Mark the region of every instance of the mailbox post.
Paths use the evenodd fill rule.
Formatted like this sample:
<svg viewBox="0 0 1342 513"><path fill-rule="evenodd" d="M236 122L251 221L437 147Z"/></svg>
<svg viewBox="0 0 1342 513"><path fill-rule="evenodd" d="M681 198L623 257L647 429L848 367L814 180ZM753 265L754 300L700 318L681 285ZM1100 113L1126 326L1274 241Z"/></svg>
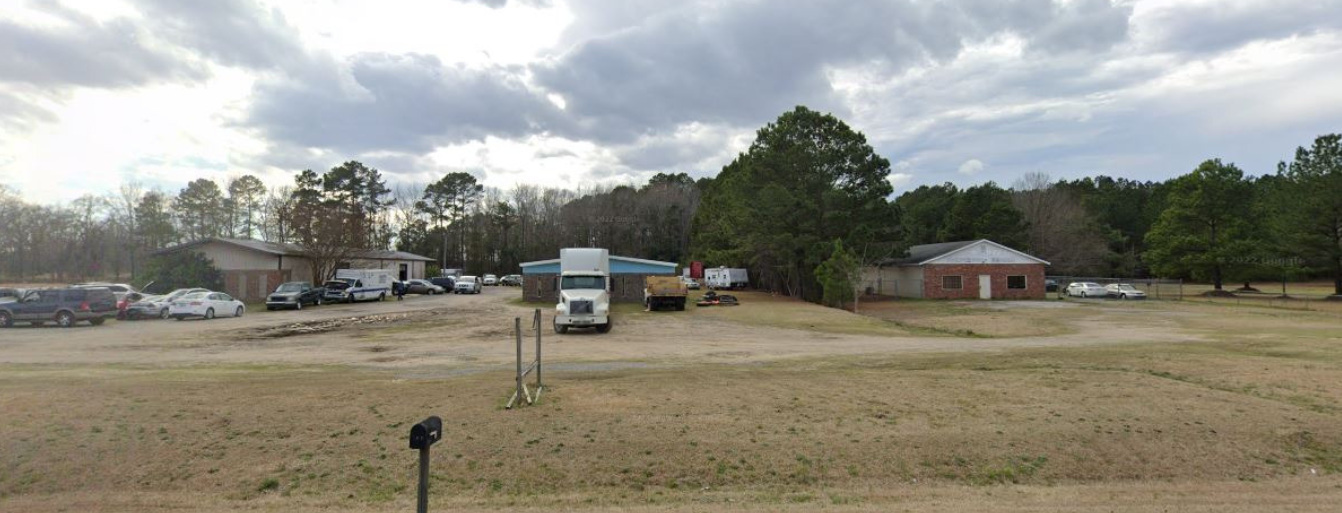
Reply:
<svg viewBox="0 0 1342 513"><path fill-rule="evenodd" d="M419 481L417 507L417 513L427 513L429 464L430 458L430 447L442 438L442 420L436 416L432 416L411 427L409 442L410 449L419 449Z"/></svg>

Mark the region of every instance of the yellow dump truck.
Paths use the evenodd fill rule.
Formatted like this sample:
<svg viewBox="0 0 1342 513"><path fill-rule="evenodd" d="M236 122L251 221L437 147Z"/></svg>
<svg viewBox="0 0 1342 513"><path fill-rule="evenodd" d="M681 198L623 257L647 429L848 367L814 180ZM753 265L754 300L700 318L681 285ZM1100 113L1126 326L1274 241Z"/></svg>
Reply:
<svg viewBox="0 0 1342 513"><path fill-rule="evenodd" d="M688 292L687 285L677 276L648 276L645 280L645 306L648 311L654 311L664 307L671 307L678 311L684 311Z"/></svg>

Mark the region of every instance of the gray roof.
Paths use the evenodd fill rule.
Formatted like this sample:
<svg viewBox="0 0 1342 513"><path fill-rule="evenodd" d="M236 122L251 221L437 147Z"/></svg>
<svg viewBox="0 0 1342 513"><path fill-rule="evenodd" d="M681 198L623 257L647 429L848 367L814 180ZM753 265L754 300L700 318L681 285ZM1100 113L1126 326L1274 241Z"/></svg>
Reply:
<svg viewBox="0 0 1342 513"><path fill-rule="evenodd" d="M914 265L946 254L977 242L977 240L961 241L916 245L909 248L907 256L899 258L888 259L881 262L881 265Z"/></svg>
<svg viewBox="0 0 1342 513"><path fill-rule="evenodd" d="M275 255L292 256L303 256L304 251L301 245L287 243L267 242L253 239L213 237L198 240L162 249L156 253L168 253L201 245L212 242L218 242L237 246L256 251ZM359 250L354 253L353 258L376 260L410 260L432 262L434 259L402 251L382 250Z"/></svg>

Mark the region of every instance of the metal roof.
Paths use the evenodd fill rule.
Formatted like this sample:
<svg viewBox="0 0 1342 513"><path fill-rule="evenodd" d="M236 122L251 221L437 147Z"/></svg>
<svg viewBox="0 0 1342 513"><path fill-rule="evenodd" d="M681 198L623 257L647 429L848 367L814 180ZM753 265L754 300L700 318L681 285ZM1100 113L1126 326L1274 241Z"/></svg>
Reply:
<svg viewBox="0 0 1342 513"><path fill-rule="evenodd" d="M908 253L906 257L888 259L882 262L882 265L911 265L918 264L923 262L965 247L978 241L957 241L955 242L948 242L918 245L912 246L908 249Z"/></svg>
<svg viewBox="0 0 1342 513"><path fill-rule="evenodd" d="M973 245L984 243L1018 254L1032 260L1049 266L1048 262L1033 256L986 239L949 242L916 245L909 248L907 257L895 258L882 261L879 265L921 265L956 252Z"/></svg>
<svg viewBox="0 0 1342 513"><path fill-rule="evenodd" d="M610 257L612 274L632 273L637 274L673 274L677 264L673 262L659 261L612 255ZM559 272L560 259L549 259L537 261L521 263L523 274L553 274Z"/></svg>
<svg viewBox="0 0 1342 513"><path fill-rule="evenodd" d="M169 253L213 242L217 242L236 246L251 250L275 255L290 256L304 256L304 251L301 245L286 243L269 242L252 239L238 238L210 237L170 247L155 252L155 254ZM357 250L350 256L354 258L374 260L410 260L432 262L434 259L406 252L387 250Z"/></svg>

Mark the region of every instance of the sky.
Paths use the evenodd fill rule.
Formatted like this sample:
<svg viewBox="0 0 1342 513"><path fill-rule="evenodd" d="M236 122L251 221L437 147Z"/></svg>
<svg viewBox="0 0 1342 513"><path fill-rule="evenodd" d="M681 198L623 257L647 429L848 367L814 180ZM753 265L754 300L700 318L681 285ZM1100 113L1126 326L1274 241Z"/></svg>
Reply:
<svg viewBox="0 0 1342 513"><path fill-rule="evenodd" d="M1342 131L1342 0L891 0L885 1L551 0L209 0L0 0L0 183L35 203L57 203L114 192L125 182L175 193L192 179L256 175L271 186L288 185L301 169L325 170L351 159L378 168L391 184L425 184L457 170L471 173L487 186L506 189L520 183L569 188L642 183L658 171L711 177L750 145L756 130L798 105L835 114L861 133L893 165L890 179L898 193L923 184L996 182L1004 187L1032 171L1068 179L1101 174L1158 181L1188 172L1208 157L1233 162L1250 174L1266 174L1318 135Z"/></svg>

